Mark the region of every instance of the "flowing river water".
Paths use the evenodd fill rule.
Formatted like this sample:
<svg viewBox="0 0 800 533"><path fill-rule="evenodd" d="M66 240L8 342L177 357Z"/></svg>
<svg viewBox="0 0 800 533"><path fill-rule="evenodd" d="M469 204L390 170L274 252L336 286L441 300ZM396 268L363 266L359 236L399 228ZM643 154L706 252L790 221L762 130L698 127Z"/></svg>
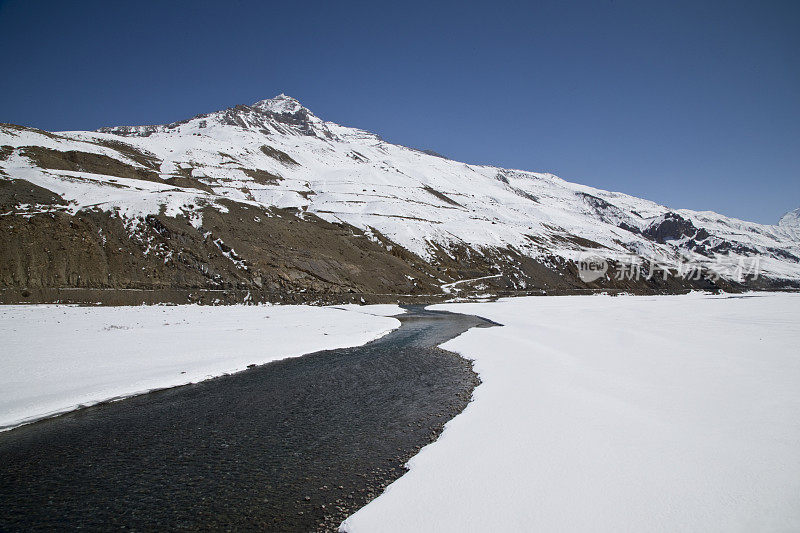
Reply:
<svg viewBox="0 0 800 533"><path fill-rule="evenodd" d="M444 424L465 408L478 381L469 362L437 346L473 327L496 325L476 316L430 311L413 305L400 318L402 327L361 347L323 351L266 364L239 373L83 409L0 433L0 531L81 528L89 530L127 529L136 530L190 529L296 531L335 530L343 519L378 495L384 487L404 473L403 463L439 436Z"/></svg>

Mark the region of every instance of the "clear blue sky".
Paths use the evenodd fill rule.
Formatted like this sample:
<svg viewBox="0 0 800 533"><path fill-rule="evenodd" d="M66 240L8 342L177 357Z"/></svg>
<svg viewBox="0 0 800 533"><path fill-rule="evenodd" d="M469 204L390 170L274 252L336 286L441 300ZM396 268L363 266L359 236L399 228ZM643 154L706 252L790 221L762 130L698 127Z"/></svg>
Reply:
<svg viewBox="0 0 800 533"><path fill-rule="evenodd" d="M438 151L454 159L556 173L566 179L641 196L677 208L707 209L754 221L774 223L783 212L800 206L800 1L690 2L630 0L571 2L327 2L77 1L0 0L0 120L52 130L91 129L106 125L164 123L242 103L250 103L285 91L323 118L373 131L390 141Z"/></svg>

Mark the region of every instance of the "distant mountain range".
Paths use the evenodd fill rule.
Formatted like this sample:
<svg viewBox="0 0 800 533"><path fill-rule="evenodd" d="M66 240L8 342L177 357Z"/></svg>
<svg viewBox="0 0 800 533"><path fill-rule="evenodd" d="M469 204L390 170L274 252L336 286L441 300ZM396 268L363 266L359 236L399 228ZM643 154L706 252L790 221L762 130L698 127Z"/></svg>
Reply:
<svg viewBox="0 0 800 533"><path fill-rule="evenodd" d="M557 294L596 291L659 293L698 289L723 290L800 288L800 209L787 214L777 225L756 224L708 212L674 210L643 199L567 182L553 175L457 162L435 153L387 143L372 133L322 120L291 97L282 95L247 106L242 105L167 125L106 127L94 132L49 132L8 124L0 124L0 300L5 301L97 301L109 303L214 301L417 301L509 294Z"/></svg>

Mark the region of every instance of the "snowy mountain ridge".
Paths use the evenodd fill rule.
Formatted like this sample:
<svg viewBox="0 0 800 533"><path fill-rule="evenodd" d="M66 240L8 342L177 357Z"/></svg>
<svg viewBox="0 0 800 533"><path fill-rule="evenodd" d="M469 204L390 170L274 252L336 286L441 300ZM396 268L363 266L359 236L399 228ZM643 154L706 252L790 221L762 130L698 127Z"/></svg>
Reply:
<svg viewBox="0 0 800 533"><path fill-rule="evenodd" d="M197 230L207 232L204 223L211 209L224 214L234 204L244 208L293 210L298 220L316 219L353 228L387 251L400 246L442 274L426 273L430 285L441 286L475 274L496 275L502 287L511 290L546 289L575 274L574 265L588 254L619 263L656 261L666 269L676 271L688 263L735 283L741 282L741 265L757 262L758 273L766 279L792 285L800 280L800 240L797 210L773 226L752 223L709 212L673 210L644 199L567 182L551 174L462 163L383 141L375 134L320 119L294 98L281 95L249 105L241 105L167 125L106 127L94 132L48 132L10 125L0 125L0 170L6 178L22 180L59 196L61 203L18 202L3 215L25 216L54 210L71 214L97 210L118 215L132 231L147 216L183 217Z"/></svg>
<svg viewBox="0 0 800 533"><path fill-rule="evenodd" d="M800 227L800 208L798 208L785 214L779 221L778 225L785 228L796 228Z"/></svg>

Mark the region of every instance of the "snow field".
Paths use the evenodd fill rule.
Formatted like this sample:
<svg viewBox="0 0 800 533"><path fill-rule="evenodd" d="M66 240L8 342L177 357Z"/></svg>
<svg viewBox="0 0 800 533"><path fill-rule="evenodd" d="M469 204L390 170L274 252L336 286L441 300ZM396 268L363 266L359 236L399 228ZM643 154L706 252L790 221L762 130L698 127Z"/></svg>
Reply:
<svg viewBox="0 0 800 533"><path fill-rule="evenodd" d="M494 329L473 329L442 346L473 360L482 381L465 411L448 423L441 437L409 461L410 471L341 525L349 532L426 531L800 531L800 294L754 294L734 296L687 295L683 296L641 297L576 296L509 299L494 303L437 305L432 308L477 314L505 325Z"/></svg>

